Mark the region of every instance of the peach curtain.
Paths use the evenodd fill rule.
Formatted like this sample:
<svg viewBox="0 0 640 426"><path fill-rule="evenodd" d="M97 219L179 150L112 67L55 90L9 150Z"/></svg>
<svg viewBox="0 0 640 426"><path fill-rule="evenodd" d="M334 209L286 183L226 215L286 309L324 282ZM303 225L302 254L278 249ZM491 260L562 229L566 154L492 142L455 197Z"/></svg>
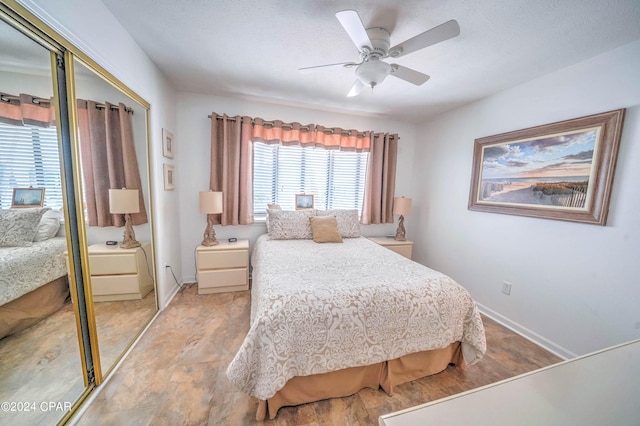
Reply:
<svg viewBox="0 0 640 426"><path fill-rule="evenodd" d="M225 115L219 116L213 113L211 123L211 151L210 190L223 192L223 212L220 216L214 215L214 223L225 225L237 225L250 224L254 222L253 209L253 179L252 118L239 116L231 117Z"/></svg>
<svg viewBox="0 0 640 426"><path fill-rule="evenodd" d="M135 146L131 113L124 104L114 105L107 102L102 104L94 101L77 99L77 105L82 169L86 202L90 226L124 226L124 217L120 214L112 215L109 210L108 189L139 189L140 212L131 214L132 225L147 224L148 220L144 202Z"/></svg>
<svg viewBox="0 0 640 426"><path fill-rule="evenodd" d="M28 94L21 94L16 96L0 92L0 122L18 126L30 125L40 127L49 127L55 124L55 109L51 100L39 98Z"/></svg>
<svg viewBox="0 0 640 426"><path fill-rule="evenodd" d="M395 188L398 134L377 133L372 135L367 167L363 207L361 217L361 224L372 224L393 223L393 203Z"/></svg>

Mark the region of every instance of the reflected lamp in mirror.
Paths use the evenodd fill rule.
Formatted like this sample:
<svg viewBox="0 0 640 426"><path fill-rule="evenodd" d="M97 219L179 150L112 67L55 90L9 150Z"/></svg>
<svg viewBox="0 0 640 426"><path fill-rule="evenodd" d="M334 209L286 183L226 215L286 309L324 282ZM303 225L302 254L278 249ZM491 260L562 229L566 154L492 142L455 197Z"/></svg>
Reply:
<svg viewBox="0 0 640 426"><path fill-rule="evenodd" d="M123 236L123 240L119 247L127 249L142 246L135 238L135 234L131 222L131 214L140 212L139 198L138 189L124 189L109 189L109 203L110 213L115 214L124 214L125 220L125 228Z"/></svg>
<svg viewBox="0 0 640 426"><path fill-rule="evenodd" d="M404 225L404 215L410 214L412 202L412 198L399 197L395 197L394 200L393 210L393 214L400 215L398 225L394 239L398 241L406 241L406 231Z"/></svg>
<svg viewBox="0 0 640 426"><path fill-rule="evenodd" d="M213 219L213 214L219 214L223 212L223 207L222 192L215 191L199 192L200 212L207 215L207 226L204 232L203 239L201 245L206 246L218 245L218 241L216 240Z"/></svg>

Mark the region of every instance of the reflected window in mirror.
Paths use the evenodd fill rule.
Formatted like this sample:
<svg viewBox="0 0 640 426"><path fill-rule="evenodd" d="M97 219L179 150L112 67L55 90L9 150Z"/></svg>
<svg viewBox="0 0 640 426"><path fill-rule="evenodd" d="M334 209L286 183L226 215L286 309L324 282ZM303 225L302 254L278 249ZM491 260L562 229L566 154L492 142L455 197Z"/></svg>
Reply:
<svg viewBox="0 0 640 426"><path fill-rule="evenodd" d="M63 204L57 130L54 123L55 111L50 106L50 101L29 95L14 96L6 93L0 93L0 209L6 209L12 206L13 188L46 188L45 194L44 205L53 208L60 209ZM29 116L30 110L43 110ZM26 106L20 104L24 102L29 102Z"/></svg>

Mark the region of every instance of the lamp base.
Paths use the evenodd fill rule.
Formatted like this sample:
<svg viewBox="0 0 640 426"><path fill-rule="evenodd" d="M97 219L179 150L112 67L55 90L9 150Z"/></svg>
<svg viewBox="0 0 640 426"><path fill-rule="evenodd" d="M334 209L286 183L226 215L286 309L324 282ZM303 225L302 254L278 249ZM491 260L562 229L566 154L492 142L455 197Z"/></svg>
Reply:
<svg viewBox="0 0 640 426"><path fill-rule="evenodd" d="M141 243L135 240L131 241L124 241L121 243L119 245L120 248L128 249L132 248L141 247Z"/></svg>
<svg viewBox="0 0 640 426"><path fill-rule="evenodd" d="M130 214L126 213L125 216L125 227L123 235L123 241L119 245L120 248L128 249L132 248L141 247L141 243L135 239L135 233L131 224L130 220Z"/></svg>
<svg viewBox="0 0 640 426"><path fill-rule="evenodd" d="M404 225L404 217L400 214L399 221L399 222L394 239L397 241L406 241L406 231Z"/></svg>
<svg viewBox="0 0 640 426"><path fill-rule="evenodd" d="M204 238L200 245L207 246L213 246L219 244L215 236L215 231L213 225L213 215L208 213L207 218L207 226L204 232L203 237Z"/></svg>

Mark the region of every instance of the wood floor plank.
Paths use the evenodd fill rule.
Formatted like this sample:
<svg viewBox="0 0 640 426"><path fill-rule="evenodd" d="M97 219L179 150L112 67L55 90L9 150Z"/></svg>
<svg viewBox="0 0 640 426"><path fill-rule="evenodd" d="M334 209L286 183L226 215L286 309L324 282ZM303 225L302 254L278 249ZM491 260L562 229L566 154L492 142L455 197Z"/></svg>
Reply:
<svg viewBox="0 0 640 426"><path fill-rule="evenodd" d="M380 390L364 389L349 397L326 400L294 407L282 407L274 420L255 422L258 401L234 389L226 379L225 371L248 331L250 311L250 292L198 295L196 286L189 286L182 289L149 329L139 343L88 409L80 420L79 425L108 424L116 424L130 413L134 404L145 408L130 418L137 424L211 424L246 425L250 424L310 426L332 425L376 425L379 415L406 408L492 383L559 362L559 358L490 319L483 316L487 334L488 348L486 356L479 363L464 370L451 366L441 373L398 386L393 397Z"/></svg>

